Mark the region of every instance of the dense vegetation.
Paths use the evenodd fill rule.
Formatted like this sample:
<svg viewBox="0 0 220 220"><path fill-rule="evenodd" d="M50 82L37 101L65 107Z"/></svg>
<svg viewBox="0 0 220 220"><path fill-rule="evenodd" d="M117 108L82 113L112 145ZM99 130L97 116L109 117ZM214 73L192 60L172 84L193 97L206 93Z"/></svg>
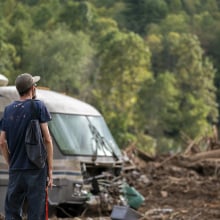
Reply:
<svg viewBox="0 0 220 220"><path fill-rule="evenodd" d="M177 150L183 147L182 135L194 138L210 134L214 125L219 125L220 81L220 2L215 0L82 0L0 0L0 73L8 77L12 85L17 74L28 72L42 76L41 85L60 92L64 92L90 103L98 108L103 114L119 146L123 148L129 144L136 144L141 148L147 151L157 151Z"/></svg>

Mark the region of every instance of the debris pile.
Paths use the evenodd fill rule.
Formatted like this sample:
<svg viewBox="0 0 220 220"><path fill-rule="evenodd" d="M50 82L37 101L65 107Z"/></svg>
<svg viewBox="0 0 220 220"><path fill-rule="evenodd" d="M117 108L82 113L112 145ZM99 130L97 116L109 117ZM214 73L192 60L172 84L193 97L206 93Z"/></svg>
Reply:
<svg viewBox="0 0 220 220"><path fill-rule="evenodd" d="M140 220L205 220L209 219L216 220L220 219L220 144L216 135L215 134L212 138L199 138L192 140L184 135L186 142L186 148L184 152L173 154L151 156L133 146L127 148L124 152L125 158L125 166L122 173L123 177L128 184L139 192L144 198L144 202L136 210L140 215ZM93 220L98 219L107 220L111 219L110 215L106 217L101 217L98 213L96 218L92 217L77 218L77 220Z"/></svg>
<svg viewBox="0 0 220 220"><path fill-rule="evenodd" d="M196 139L189 142L184 152L175 154L159 155L152 157L133 146L126 149L124 152L126 160L124 169L122 173L123 177L129 185L138 191L144 198L144 202L136 210L140 215L140 220L208 220L206 219L216 220L220 219L220 149L218 143L210 142L210 139ZM103 217L97 213L96 217L89 216L74 218L74 220L95 220L99 219L106 220L110 220L110 214ZM204 148L204 143L206 144Z"/></svg>
<svg viewBox="0 0 220 220"><path fill-rule="evenodd" d="M125 164L121 177L129 186L134 188L144 199L143 203L134 210L141 215L140 220L205 220L209 219L214 220L220 219L220 144L216 136L209 138L199 138L192 140L185 136L187 146L184 152L173 154L151 156L133 146L128 148L124 151L125 159ZM77 220L110 220L110 214L104 216L96 208L96 213L91 216L87 215L75 218L68 218L68 220L72 219ZM114 187L113 181L104 184L113 187L114 191L112 194L119 192ZM54 217L53 220L58 219Z"/></svg>
<svg viewBox="0 0 220 220"><path fill-rule="evenodd" d="M220 145L217 138L211 138L200 138L196 140L188 140L188 144L184 152L171 155L160 155L153 158L137 149L133 147L126 149L126 153L132 162L132 166L129 171L128 168L124 174L128 183L136 188L144 197L145 201L137 211L143 216L140 219L152 220L157 219L166 219L185 220L194 219L205 220L210 219L215 220L220 219Z"/></svg>

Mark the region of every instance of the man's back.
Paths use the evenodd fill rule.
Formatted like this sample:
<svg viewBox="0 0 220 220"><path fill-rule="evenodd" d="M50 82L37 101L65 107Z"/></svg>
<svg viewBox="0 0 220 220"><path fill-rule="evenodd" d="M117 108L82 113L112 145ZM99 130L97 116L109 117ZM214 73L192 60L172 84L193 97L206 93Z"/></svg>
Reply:
<svg viewBox="0 0 220 220"><path fill-rule="evenodd" d="M6 135L9 150L10 154L10 170L25 169L36 169L35 165L30 162L27 156L25 148L25 142L24 142L26 130L29 123L32 118L32 113L33 109L31 107L31 99L28 99L24 101L16 101L7 106L4 113L4 119L2 123L2 129L6 132L7 136ZM37 108L36 108L39 113L39 120L42 121L48 120L49 116L44 114L40 114L41 111L43 113L44 106L42 102L38 100L32 100Z"/></svg>
<svg viewBox="0 0 220 220"><path fill-rule="evenodd" d="M15 81L16 87L20 97L20 100L12 103L6 107L3 116L0 137L0 146L2 154L9 168L9 180L5 203L5 220L16 219L22 220L22 209L25 199L28 201L28 219L45 220L45 206L46 198L47 176L48 178L48 186L52 187L53 181L52 175L53 161L53 147L51 138L47 123L52 119L44 103L38 100L35 100L36 94L36 83L40 80L40 76L33 76L27 73L25 73L18 76ZM28 158L25 145L25 136L27 127L30 121L35 114L31 114L33 110L37 116L32 119L38 119L40 123L40 127L43 135L47 153L47 160L43 168L39 168L33 164ZM36 109L33 109L31 101L33 101Z"/></svg>

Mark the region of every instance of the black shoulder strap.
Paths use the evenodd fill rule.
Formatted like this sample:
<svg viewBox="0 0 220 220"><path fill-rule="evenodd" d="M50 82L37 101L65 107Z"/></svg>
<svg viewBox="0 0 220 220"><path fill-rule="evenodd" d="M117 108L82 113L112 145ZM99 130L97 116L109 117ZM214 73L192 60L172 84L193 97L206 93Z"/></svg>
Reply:
<svg viewBox="0 0 220 220"><path fill-rule="evenodd" d="M34 102L31 98L31 118L34 119L38 119L37 114L37 113Z"/></svg>

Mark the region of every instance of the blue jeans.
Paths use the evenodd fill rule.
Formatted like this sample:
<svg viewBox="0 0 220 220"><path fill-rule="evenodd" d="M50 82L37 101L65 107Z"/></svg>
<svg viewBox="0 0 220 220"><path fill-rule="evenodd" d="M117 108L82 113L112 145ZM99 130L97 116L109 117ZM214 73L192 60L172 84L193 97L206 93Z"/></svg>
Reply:
<svg viewBox="0 0 220 220"><path fill-rule="evenodd" d="M9 172L9 181L7 193L5 201L5 220L22 220L22 209L25 199L27 202L28 209L27 210L28 220L45 220L45 209L46 189L47 173L47 169L45 165L45 168L33 170L18 170Z"/></svg>

